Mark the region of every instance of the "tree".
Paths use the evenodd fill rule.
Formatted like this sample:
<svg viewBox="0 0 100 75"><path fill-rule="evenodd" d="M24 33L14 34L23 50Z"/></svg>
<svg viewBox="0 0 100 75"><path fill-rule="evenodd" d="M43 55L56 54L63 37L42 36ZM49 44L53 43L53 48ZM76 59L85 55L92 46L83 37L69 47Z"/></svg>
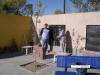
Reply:
<svg viewBox="0 0 100 75"><path fill-rule="evenodd" d="M26 7L28 15L32 16L33 14L33 5L31 4L27 4Z"/></svg>
<svg viewBox="0 0 100 75"><path fill-rule="evenodd" d="M88 0L88 4L92 4L90 5L92 6L94 11L96 11L100 10L100 0Z"/></svg>
<svg viewBox="0 0 100 75"><path fill-rule="evenodd" d="M58 10L55 10L54 14L63 14L63 13L60 9L56 9Z"/></svg>
<svg viewBox="0 0 100 75"><path fill-rule="evenodd" d="M33 15L33 5L31 4L26 4L24 7L19 10L19 13L20 15L31 16Z"/></svg>
<svg viewBox="0 0 100 75"><path fill-rule="evenodd" d="M37 1L36 3L34 15L36 16L40 16L43 15L44 12L46 7L45 3L44 5L42 1L38 0Z"/></svg>
<svg viewBox="0 0 100 75"><path fill-rule="evenodd" d="M71 0L75 7L78 8L78 9L80 12L85 11L87 11L87 4L82 1L84 0Z"/></svg>
<svg viewBox="0 0 100 75"><path fill-rule="evenodd" d="M32 8L32 4L26 4L26 0L0 0L0 13L6 13L7 14L12 13L18 15L24 15L28 16L28 15L32 15L33 13ZM26 15L26 14L27 14L27 15Z"/></svg>
<svg viewBox="0 0 100 75"><path fill-rule="evenodd" d="M80 12L95 11L96 11L100 10L100 0L86 0L86 2L83 0L71 0L75 7L79 9Z"/></svg>

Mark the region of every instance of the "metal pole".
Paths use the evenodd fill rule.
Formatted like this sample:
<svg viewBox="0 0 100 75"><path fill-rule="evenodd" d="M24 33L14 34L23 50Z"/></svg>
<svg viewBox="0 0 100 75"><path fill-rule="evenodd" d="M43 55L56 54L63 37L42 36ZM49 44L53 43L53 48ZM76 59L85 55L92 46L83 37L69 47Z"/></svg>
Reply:
<svg viewBox="0 0 100 75"><path fill-rule="evenodd" d="M34 53L35 55L34 54L35 58L34 62L35 66L35 73L36 71L37 66L36 61L36 54L37 49L36 47L34 52L36 52ZM35 29L37 33L37 15L36 17L36 26ZM35 34L35 36L36 36L36 35Z"/></svg>
<svg viewBox="0 0 100 75"><path fill-rule="evenodd" d="M36 29L35 29L37 33L37 23L39 14L39 1L41 0L37 0L36 7L36 28L35 26ZM35 51L34 55L35 53L34 57L35 55L35 62L34 60L35 68L35 73L36 71L37 66L36 57L36 53L37 49L36 47Z"/></svg>
<svg viewBox="0 0 100 75"><path fill-rule="evenodd" d="M64 15L66 12L66 0L64 0L64 9L63 7L64 11Z"/></svg>

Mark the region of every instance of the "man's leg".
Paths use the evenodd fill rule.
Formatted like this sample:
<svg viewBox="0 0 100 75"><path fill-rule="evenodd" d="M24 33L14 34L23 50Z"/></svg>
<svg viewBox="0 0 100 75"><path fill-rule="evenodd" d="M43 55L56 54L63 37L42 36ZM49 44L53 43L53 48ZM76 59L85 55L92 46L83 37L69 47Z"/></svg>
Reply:
<svg viewBox="0 0 100 75"><path fill-rule="evenodd" d="M41 40L43 51L43 59L45 59L46 55L45 43L45 40L43 39Z"/></svg>
<svg viewBox="0 0 100 75"><path fill-rule="evenodd" d="M48 39L45 39L44 42L43 46L43 50L44 58L46 57L46 53L48 46Z"/></svg>
<svg viewBox="0 0 100 75"><path fill-rule="evenodd" d="M53 40L51 40L49 44L50 45L50 49L49 52L53 50Z"/></svg>
<svg viewBox="0 0 100 75"><path fill-rule="evenodd" d="M54 50L53 49L53 44L51 44L50 47L50 51Z"/></svg>

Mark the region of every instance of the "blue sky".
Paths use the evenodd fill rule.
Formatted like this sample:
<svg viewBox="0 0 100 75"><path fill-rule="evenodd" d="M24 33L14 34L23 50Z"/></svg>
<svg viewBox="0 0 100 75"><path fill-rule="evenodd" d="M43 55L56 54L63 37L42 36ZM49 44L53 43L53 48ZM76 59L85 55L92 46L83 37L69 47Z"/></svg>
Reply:
<svg viewBox="0 0 100 75"><path fill-rule="evenodd" d="M44 8L43 14L47 15L52 14L53 14L56 9L59 9L63 11L63 1L65 0L41 0L44 5L45 9ZM66 0L67 5L66 3L66 5L67 9L65 10L68 10L70 12L75 12L76 10L71 6L73 6L71 2L69 1L71 0ZM33 10L34 10L36 2L36 0L27 0L27 2L33 4Z"/></svg>

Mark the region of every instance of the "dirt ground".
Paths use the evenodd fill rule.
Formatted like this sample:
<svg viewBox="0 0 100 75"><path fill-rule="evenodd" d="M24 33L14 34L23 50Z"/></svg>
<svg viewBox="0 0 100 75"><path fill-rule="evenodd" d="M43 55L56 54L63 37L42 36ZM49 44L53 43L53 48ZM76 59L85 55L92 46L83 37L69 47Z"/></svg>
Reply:
<svg viewBox="0 0 100 75"><path fill-rule="evenodd" d="M27 69L28 70L32 71L33 72L40 70L47 67L48 65L41 63L36 62L32 62L24 65L21 65L22 67Z"/></svg>

